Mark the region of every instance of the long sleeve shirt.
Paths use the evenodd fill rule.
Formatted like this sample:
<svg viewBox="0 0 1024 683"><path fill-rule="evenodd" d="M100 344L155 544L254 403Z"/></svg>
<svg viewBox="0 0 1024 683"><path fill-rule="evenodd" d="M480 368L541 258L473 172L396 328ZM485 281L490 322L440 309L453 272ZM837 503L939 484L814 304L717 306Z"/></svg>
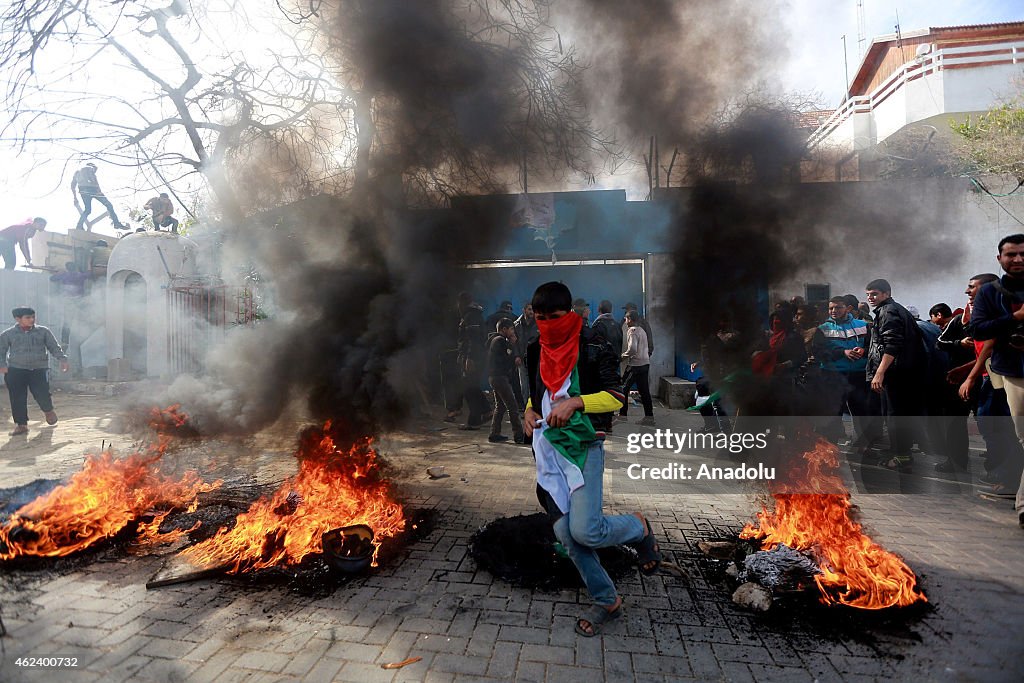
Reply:
<svg viewBox="0 0 1024 683"><path fill-rule="evenodd" d="M648 340L645 330L639 325L628 328L626 338L626 349L622 356L627 360L629 367L636 367L650 364L650 360Z"/></svg>
<svg viewBox="0 0 1024 683"><path fill-rule="evenodd" d="M26 330L16 325L0 333L0 368L8 367L28 370L45 369L49 367L48 352L63 362L67 357L57 340L48 328L36 325Z"/></svg>

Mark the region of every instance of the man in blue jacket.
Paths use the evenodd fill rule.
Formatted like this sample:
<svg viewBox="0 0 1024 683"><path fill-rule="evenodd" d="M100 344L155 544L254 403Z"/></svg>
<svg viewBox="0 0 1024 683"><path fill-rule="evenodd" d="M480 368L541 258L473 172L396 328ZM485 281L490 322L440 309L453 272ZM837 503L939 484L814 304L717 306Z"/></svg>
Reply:
<svg viewBox="0 0 1024 683"><path fill-rule="evenodd" d="M830 375L841 399L836 414L841 418L843 407L847 407L853 419L856 445L860 448L869 448L872 442L878 438L877 432L879 425L877 421L880 410L878 398L871 391L865 375L867 362L866 355L869 331L866 322L853 316L843 296L837 296L830 299L828 306L829 319L817 327L811 342L813 356ZM841 420L830 428L839 434L842 430Z"/></svg>
<svg viewBox="0 0 1024 683"><path fill-rule="evenodd" d="M1005 274L1001 279L985 284L976 296L969 327L970 335L978 341L995 340L990 363L991 373L1001 376L1018 437L1024 445L1024 234L1015 234L1003 238L999 243L997 259ZM1015 497L1015 508L1020 526L1024 529L1024 473Z"/></svg>

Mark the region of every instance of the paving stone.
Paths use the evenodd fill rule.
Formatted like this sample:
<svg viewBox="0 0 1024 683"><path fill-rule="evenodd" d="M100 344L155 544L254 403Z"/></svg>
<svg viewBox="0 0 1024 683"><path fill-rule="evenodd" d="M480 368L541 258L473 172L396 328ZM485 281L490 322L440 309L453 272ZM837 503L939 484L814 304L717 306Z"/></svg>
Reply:
<svg viewBox="0 0 1024 683"><path fill-rule="evenodd" d="M490 660L482 657L476 657L446 653L439 653L434 656L433 666L436 670L446 672L457 674L462 674L485 675Z"/></svg>
<svg viewBox="0 0 1024 683"><path fill-rule="evenodd" d="M547 644L548 640L549 632L545 629L511 626L501 626L499 633L498 640L501 640L520 643Z"/></svg>
<svg viewBox="0 0 1024 683"><path fill-rule="evenodd" d="M591 683L603 679L603 673L600 668L586 668L556 664L547 664L547 673L549 681L561 683Z"/></svg>
<svg viewBox="0 0 1024 683"><path fill-rule="evenodd" d="M573 664L575 660L575 649L571 647L567 647L531 644L523 644L520 656L523 661L539 661L547 663L560 664Z"/></svg>
<svg viewBox="0 0 1024 683"><path fill-rule="evenodd" d="M344 681L354 683L389 683L394 680L395 676L394 670L389 670L381 669L379 665L374 665L365 663L349 662L344 665L339 673L334 678L335 681Z"/></svg>

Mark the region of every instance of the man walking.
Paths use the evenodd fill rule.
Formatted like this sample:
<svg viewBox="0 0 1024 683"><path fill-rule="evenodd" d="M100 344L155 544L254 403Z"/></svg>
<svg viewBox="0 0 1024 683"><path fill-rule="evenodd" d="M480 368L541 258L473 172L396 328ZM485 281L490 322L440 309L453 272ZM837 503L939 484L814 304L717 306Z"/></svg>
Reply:
<svg viewBox="0 0 1024 683"><path fill-rule="evenodd" d="M507 441L507 437L502 435L502 422L507 412L510 421L515 443L524 444L524 435L517 401L512 388L512 380L518 381L517 358L515 349L516 338L513 321L506 318L496 324L496 334L488 341L488 381L491 388L494 404L490 433L487 441L494 443Z"/></svg>
<svg viewBox="0 0 1024 683"><path fill-rule="evenodd" d="M995 340L990 363L990 372L1001 377L1018 438L1024 446L1024 234L1013 234L999 241L997 259L1005 274L1002 278L984 285L976 296L969 327L972 337L978 341ZM1023 472L1015 498L1015 508L1020 526L1024 529L1024 474Z"/></svg>
<svg viewBox="0 0 1024 683"><path fill-rule="evenodd" d="M83 203L80 213L80 219L75 228L80 231L85 226L87 230L91 232L91 227L88 223L88 217L91 212L93 199L105 206L116 230L123 230L128 229L119 220L112 204L100 188L96 174L97 168L96 164L88 162L74 174L71 183L71 189L77 209L79 199L75 196L76 188L81 196Z"/></svg>
<svg viewBox="0 0 1024 683"><path fill-rule="evenodd" d="M881 396L883 414L887 417L892 455L878 463L887 468L907 473L912 469L910 450L920 432L924 401L922 396L927 366L920 328L910 313L892 298L890 285L885 279L876 279L866 285L866 297L869 304L874 307L874 318L867 357L866 376L873 391Z"/></svg>
<svg viewBox="0 0 1024 683"><path fill-rule="evenodd" d="M538 498L553 521L554 535L565 547L595 604L575 625L576 632L585 637L597 636L607 623L622 616L622 601L602 564L595 549L629 543L637 548L641 571L646 574L656 573L662 557L649 525L642 515L604 515L602 511L604 456L604 435L596 430L593 415L607 414L622 405L615 352L572 312L572 295L564 283L550 282L538 287L532 301L539 329L539 342L529 346L530 399L524 417L525 434L532 436L536 465Z"/></svg>
<svg viewBox="0 0 1024 683"><path fill-rule="evenodd" d="M645 330L639 325L640 317L636 310L631 310L626 313L627 328L626 351L621 355L627 367L623 385L626 389L636 382L646 416L637 423L648 426L654 426L653 403L649 386L650 357L648 353L649 345ZM628 411L628 397L620 411L620 417L626 418Z"/></svg>
<svg viewBox="0 0 1024 683"><path fill-rule="evenodd" d="M51 331L45 327L35 325L35 310L27 307L19 307L11 311L17 323L0 334L0 375L4 376L10 399L12 415L16 425L10 436L16 436L28 434L28 419L27 396L29 390L45 416L48 425L57 424L57 416L54 410L47 377L49 363L48 352L60 360L61 372L68 372L67 358Z"/></svg>

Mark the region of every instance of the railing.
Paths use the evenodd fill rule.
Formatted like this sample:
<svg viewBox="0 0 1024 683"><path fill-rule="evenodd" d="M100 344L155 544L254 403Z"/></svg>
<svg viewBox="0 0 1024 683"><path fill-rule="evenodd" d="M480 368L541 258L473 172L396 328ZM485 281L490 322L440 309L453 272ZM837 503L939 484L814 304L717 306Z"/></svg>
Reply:
<svg viewBox="0 0 1024 683"><path fill-rule="evenodd" d="M233 327L251 324L255 319L255 310L251 288L221 285L213 286L192 285L167 288L168 302L168 370L171 375L200 372L205 369L204 359L209 348L223 339L227 330Z"/></svg>
<svg viewBox="0 0 1024 683"><path fill-rule="evenodd" d="M904 64L867 95L848 98L808 139L808 149L813 149L855 114L870 113L904 85L909 82L946 69L967 68L981 68L995 65L1024 63L1024 40L992 44L949 47L937 51L932 44L932 51Z"/></svg>

